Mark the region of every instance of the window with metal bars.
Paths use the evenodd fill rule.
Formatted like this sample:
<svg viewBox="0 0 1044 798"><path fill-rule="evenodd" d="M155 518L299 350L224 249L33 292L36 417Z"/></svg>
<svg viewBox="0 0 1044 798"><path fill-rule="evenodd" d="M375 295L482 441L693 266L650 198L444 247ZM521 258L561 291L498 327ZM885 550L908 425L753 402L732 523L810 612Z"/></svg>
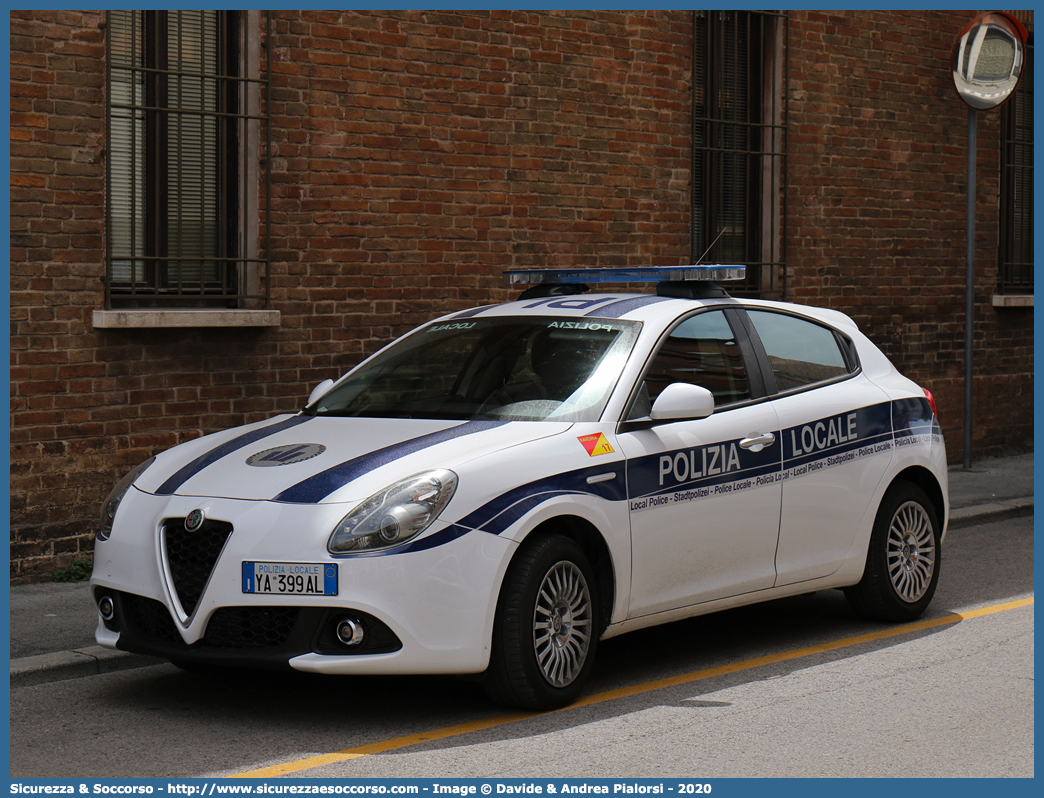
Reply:
<svg viewBox="0 0 1044 798"><path fill-rule="evenodd" d="M1001 120L1002 128L999 275L998 291L1002 294L1032 294L1034 289L1033 270L1033 53L1032 37L1026 48L1022 78L1014 96L1002 107Z"/></svg>
<svg viewBox="0 0 1044 798"><path fill-rule="evenodd" d="M784 263L782 225L785 197L785 98L783 87L786 53L787 18L786 13L750 11L695 11L693 28L692 189L691 251L693 259L708 263L746 264L748 281L742 293L767 295L780 291L780 271Z"/></svg>
<svg viewBox="0 0 1044 798"><path fill-rule="evenodd" d="M221 11L124 11L107 11L107 192L106 307L234 307L263 305L268 263L257 254L268 245L258 240L259 162L267 169L267 146L260 145L260 130L267 120L258 112L267 80L260 79L259 32L257 12ZM265 206L269 181L265 176Z"/></svg>

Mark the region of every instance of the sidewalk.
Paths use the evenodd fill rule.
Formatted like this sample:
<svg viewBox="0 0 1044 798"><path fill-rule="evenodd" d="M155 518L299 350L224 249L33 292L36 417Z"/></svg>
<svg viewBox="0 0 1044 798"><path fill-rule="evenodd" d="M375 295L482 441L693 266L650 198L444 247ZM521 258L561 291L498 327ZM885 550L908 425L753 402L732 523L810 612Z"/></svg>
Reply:
<svg viewBox="0 0 1044 798"><path fill-rule="evenodd" d="M164 660L105 649L95 645L94 636L97 616L87 583L62 583L44 582L11 587L11 687L25 686L159 663ZM953 467L949 474L951 509L950 530L990 521L1033 514L1033 454L1019 456L974 462L969 472Z"/></svg>

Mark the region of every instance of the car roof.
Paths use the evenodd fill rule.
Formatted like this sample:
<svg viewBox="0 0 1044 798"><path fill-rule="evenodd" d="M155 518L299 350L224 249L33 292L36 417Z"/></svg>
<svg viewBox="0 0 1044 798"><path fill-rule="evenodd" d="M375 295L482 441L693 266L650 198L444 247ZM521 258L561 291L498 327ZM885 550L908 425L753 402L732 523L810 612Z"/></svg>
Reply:
<svg viewBox="0 0 1044 798"><path fill-rule="evenodd" d="M699 309L717 307L740 307L750 309L763 309L803 316L840 329L854 331L858 328L847 315L831 309L766 300L732 298L727 296L704 299L687 299L661 296L649 293L607 292L593 292L561 296L530 297L500 304L477 307L447 315L437 320L442 322L476 318L486 318L512 316L561 316L591 319L616 319L659 324L665 324L678 317Z"/></svg>

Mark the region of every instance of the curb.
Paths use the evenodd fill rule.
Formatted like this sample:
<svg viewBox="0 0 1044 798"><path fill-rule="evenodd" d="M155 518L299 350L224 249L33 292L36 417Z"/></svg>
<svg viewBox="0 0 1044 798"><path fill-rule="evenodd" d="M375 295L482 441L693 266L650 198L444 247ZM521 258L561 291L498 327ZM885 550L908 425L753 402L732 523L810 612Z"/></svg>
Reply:
<svg viewBox="0 0 1044 798"><path fill-rule="evenodd" d="M1034 497L1028 497L1000 502L983 504L963 508L951 509L948 530L957 529L970 526L1013 518L1029 516L1034 514Z"/></svg>
<svg viewBox="0 0 1044 798"><path fill-rule="evenodd" d="M98 646L94 646L72 651L61 651L11 660L11 688L54 682L165 663L165 659L113 650Z"/></svg>
<svg viewBox="0 0 1044 798"><path fill-rule="evenodd" d="M162 658L136 654L96 646L70 651L61 651L11 660L10 687L15 688L55 682L166 663ZM953 530L991 522L1034 515L1034 501L1033 496L1001 502L983 504L951 510L948 529Z"/></svg>

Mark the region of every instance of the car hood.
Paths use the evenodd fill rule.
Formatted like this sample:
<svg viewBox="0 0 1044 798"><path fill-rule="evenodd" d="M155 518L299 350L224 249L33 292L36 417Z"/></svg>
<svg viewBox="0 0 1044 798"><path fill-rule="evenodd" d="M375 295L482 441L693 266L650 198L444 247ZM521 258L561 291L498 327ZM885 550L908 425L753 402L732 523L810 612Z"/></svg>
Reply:
<svg viewBox="0 0 1044 798"><path fill-rule="evenodd" d="M432 468L450 468L480 456L565 432L573 424L554 422L446 421L415 419L332 418L299 415L282 417L209 435L166 451L135 481L135 488L152 494L207 497L309 504L359 501L396 480Z"/></svg>

